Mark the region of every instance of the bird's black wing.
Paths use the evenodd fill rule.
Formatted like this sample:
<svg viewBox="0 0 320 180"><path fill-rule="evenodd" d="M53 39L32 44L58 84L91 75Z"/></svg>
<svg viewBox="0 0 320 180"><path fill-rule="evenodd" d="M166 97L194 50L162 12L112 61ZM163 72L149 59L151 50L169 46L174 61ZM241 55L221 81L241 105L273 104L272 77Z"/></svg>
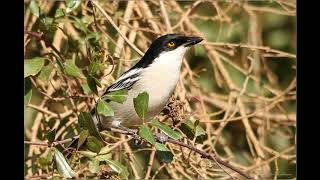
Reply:
<svg viewBox="0 0 320 180"><path fill-rule="evenodd" d="M120 78L107 88L104 94L104 95L110 92L116 91L127 88L126 89L130 90L134 84L138 81L139 81L140 77L139 76L141 71L140 69L136 69L138 70L129 71L123 74Z"/></svg>

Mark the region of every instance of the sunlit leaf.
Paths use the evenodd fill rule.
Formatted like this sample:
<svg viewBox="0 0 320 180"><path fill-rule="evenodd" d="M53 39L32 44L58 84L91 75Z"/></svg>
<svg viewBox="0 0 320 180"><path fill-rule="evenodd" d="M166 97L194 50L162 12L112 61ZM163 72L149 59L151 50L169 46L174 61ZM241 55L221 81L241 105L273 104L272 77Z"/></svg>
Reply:
<svg viewBox="0 0 320 180"><path fill-rule="evenodd" d="M95 158L96 159L100 161L104 161L112 158L112 153L109 153L105 154L97 155ZM100 150L100 153L99 154L102 152Z"/></svg>
<svg viewBox="0 0 320 180"><path fill-rule="evenodd" d="M87 138L87 142L86 144L89 150L94 152L99 153L102 147L103 147L103 143L95 137L94 136L90 136Z"/></svg>
<svg viewBox="0 0 320 180"><path fill-rule="evenodd" d="M64 17L65 16L65 12L64 9L57 8L59 9L56 10L55 17L56 18Z"/></svg>
<svg viewBox="0 0 320 180"><path fill-rule="evenodd" d="M32 96L32 88L31 83L29 78L25 79L25 87L24 102L24 108L26 108L28 104L29 104Z"/></svg>
<svg viewBox="0 0 320 180"><path fill-rule="evenodd" d="M93 158L90 162L89 160L89 170L91 173L95 173L98 172L100 167L99 166L99 160L98 160L94 158L94 160Z"/></svg>
<svg viewBox="0 0 320 180"><path fill-rule="evenodd" d="M78 8L82 1L83 0L67 0L67 5L66 3L67 9L66 7L66 12L69 13L74 10Z"/></svg>
<svg viewBox="0 0 320 180"><path fill-rule="evenodd" d="M53 71L53 67L50 63L49 65L45 66L42 68L40 73L38 77L38 79L44 83L46 86L48 83L48 81L52 71Z"/></svg>
<svg viewBox="0 0 320 180"><path fill-rule="evenodd" d="M35 16L39 18L40 14L41 13L40 8L36 0L32 0L31 2L30 0L29 8L31 13Z"/></svg>
<svg viewBox="0 0 320 180"><path fill-rule="evenodd" d="M81 131L78 142L77 147L78 150L85 141L89 135L89 131L88 130L84 130L82 131Z"/></svg>
<svg viewBox="0 0 320 180"><path fill-rule="evenodd" d="M97 109L98 114L102 115L106 117L110 116L114 116L114 112L112 108L108 103L103 100L99 100L98 102Z"/></svg>
<svg viewBox="0 0 320 180"><path fill-rule="evenodd" d="M145 119L147 116L148 104L149 100L149 96L147 92L142 92L144 93L139 93L139 95L135 98L133 99L134 105L135 110L137 114L141 119Z"/></svg>
<svg viewBox="0 0 320 180"><path fill-rule="evenodd" d="M24 61L24 77L27 77L31 75L33 76L39 73L41 69L44 65L44 62L45 58L39 57L35 57L37 58L27 59Z"/></svg>
<svg viewBox="0 0 320 180"><path fill-rule="evenodd" d="M59 174L65 178L71 178L75 176L75 173L71 168L63 155L58 149L54 148L54 154L56 155L54 155L57 166L57 167Z"/></svg>
<svg viewBox="0 0 320 180"><path fill-rule="evenodd" d="M84 93L85 94L87 95L91 93L92 92L88 84L86 83L82 84L81 86Z"/></svg>
<svg viewBox="0 0 320 180"><path fill-rule="evenodd" d="M78 153L86 157L91 158L92 158L96 156L98 154L91 151L77 151Z"/></svg>
<svg viewBox="0 0 320 180"><path fill-rule="evenodd" d="M173 139L177 140L181 138L181 134L177 132L172 129L167 125L162 123L155 119L152 119L150 123L154 126L158 127L162 132Z"/></svg>
<svg viewBox="0 0 320 180"><path fill-rule="evenodd" d="M81 71L71 60L68 60L64 63L65 71L68 75L80 78L84 78L83 79L85 78Z"/></svg>
<svg viewBox="0 0 320 180"><path fill-rule="evenodd" d="M100 140L102 140L102 139L98 131L94 122L90 113L84 112L80 112L80 114L78 118L79 124L81 128L86 129L88 130L90 135L94 136Z"/></svg>
<svg viewBox="0 0 320 180"><path fill-rule="evenodd" d="M108 165L109 165L111 169L118 173L121 179L128 179L129 173L126 167L119 163L119 162L107 159L105 160Z"/></svg>
<svg viewBox="0 0 320 180"><path fill-rule="evenodd" d="M152 144L155 144L156 142L156 141L150 129L147 125L143 124L145 125L140 126L139 131L139 136L146 140L147 141Z"/></svg>
<svg viewBox="0 0 320 180"><path fill-rule="evenodd" d="M115 102L122 103L126 101L128 93L128 90L126 89L121 89L121 90L109 92L110 93L106 94L101 98L106 99L108 99Z"/></svg>
<svg viewBox="0 0 320 180"><path fill-rule="evenodd" d="M155 146L156 150L159 151L170 151L165 145L157 142L156 141Z"/></svg>

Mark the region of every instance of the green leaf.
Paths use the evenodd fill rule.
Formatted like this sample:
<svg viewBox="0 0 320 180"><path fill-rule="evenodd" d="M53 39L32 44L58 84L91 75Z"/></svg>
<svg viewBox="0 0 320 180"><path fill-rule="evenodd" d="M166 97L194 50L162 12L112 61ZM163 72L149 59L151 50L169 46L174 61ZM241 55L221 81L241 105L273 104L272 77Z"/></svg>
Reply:
<svg viewBox="0 0 320 180"><path fill-rule="evenodd" d="M25 79L25 87L24 102L24 108L26 108L28 104L29 104L32 96L32 88L31 83L29 78Z"/></svg>
<svg viewBox="0 0 320 180"><path fill-rule="evenodd" d="M98 114L102 115L106 117L110 116L114 116L114 113L112 108L108 103L103 100L99 100L97 106L97 110Z"/></svg>
<svg viewBox="0 0 320 180"><path fill-rule="evenodd" d="M202 135L206 135L206 131L200 126L196 126L195 131L195 136L197 137Z"/></svg>
<svg viewBox="0 0 320 180"><path fill-rule="evenodd" d="M57 129L54 129L52 130L48 132L47 132L45 136L47 140L51 143L55 140L56 130Z"/></svg>
<svg viewBox="0 0 320 180"><path fill-rule="evenodd" d="M142 92L144 93L139 93L139 95L135 98L133 99L134 105L135 110L137 114L141 119L145 119L147 115L148 105L149 100L149 96L147 92Z"/></svg>
<svg viewBox="0 0 320 180"><path fill-rule="evenodd" d="M54 17L57 18L64 17L65 15L64 9L59 9L61 8L57 9Z"/></svg>
<svg viewBox="0 0 320 180"><path fill-rule="evenodd" d="M173 130L167 125L162 123L155 119L152 119L151 122L152 125L157 127L165 134L173 139L177 140L181 138L181 134Z"/></svg>
<svg viewBox="0 0 320 180"><path fill-rule="evenodd" d="M84 78L83 79L85 78L81 71L71 60L67 60L64 64L65 70L68 75L80 78Z"/></svg>
<svg viewBox="0 0 320 180"><path fill-rule="evenodd" d="M128 179L129 173L125 166L124 166L121 164L119 162L107 159L105 160L108 165L109 165L111 169L118 173L121 179Z"/></svg>
<svg viewBox="0 0 320 180"><path fill-rule="evenodd" d="M112 158L112 153L106 153L108 154L98 155L94 158L98 160L100 161L104 161ZM101 154L101 149L100 152Z"/></svg>
<svg viewBox="0 0 320 180"><path fill-rule="evenodd" d="M106 154L110 152L111 151L109 145L107 145L101 149L99 153L100 154Z"/></svg>
<svg viewBox="0 0 320 180"><path fill-rule="evenodd" d="M103 99L108 99L115 102L122 103L126 101L128 93L128 89L121 89L121 90L109 92L109 93L104 95L102 98Z"/></svg>
<svg viewBox="0 0 320 180"><path fill-rule="evenodd" d="M83 0L67 0L67 5L66 3L67 9L66 7L66 12L69 13L78 8L82 1Z"/></svg>
<svg viewBox="0 0 320 180"><path fill-rule="evenodd" d="M156 142L155 145L156 150L159 151L169 151L170 153L170 150L163 144Z"/></svg>
<svg viewBox="0 0 320 180"><path fill-rule="evenodd" d="M97 73L99 65L97 62L93 61L91 61L89 67L89 74L91 75L95 75Z"/></svg>
<svg viewBox="0 0 320 180"><path fill-rule="evenodd" d="M140 126L139 131L139 136L141 137L150 143L154 145L156 142L156 141L150 129L147 125L143 124L145 125Z"/></svg>
<svg viewBox="0 0 320 180"><path fill-rule="evenodd" d="M161 161L165 163L169 163L173 161L173 159L174 155L169 151L156 151L156 157Z"/></svg>
<svg viewBox="0 0 320 180"><path fill-rule="evenodd" d="M200 126L199 125L198 121L195 121L195 123L193 123L191 118L189 118L184 124L183 122L179 128L184 134L186 134L189 139L194 139L195 136L196 138L196 142L198 143L202 143L207 137L206 131Z"/></svg>
<svg viewBox="0 0 320 180"><path fill-rule="evenodd" d="M44 65L44 59L46 58L37 57L36 58L28 59L27 58L24 62L24 77L27 77L31 75L33 76L39 73L41 69Z"/></svg>
<svg viewBox="0 0 320 180"><path fill-rule="evenodd" d="M32 95L32 89L31 89L27 92L26 93L24 96L24 108L28 107L27 106L30 102Z"/></svg>
<svg viewBox="0 0 320 180"><path fill-rule="evenodd" d="M35 16L39 18L41 12L40 8L38 4L35 0L32 0L29 5L30 12Z"/></svg>
<svg viewBox="0 0 320 180"><path fill-rule="evenodd" d="M50 149L48 152L47 157L48 164L49 162L51 165L54 155L54 149Z"/></svg>
<svg viewBox="0 0 320 180"><path fill-rule="evenodd" d="M89 135L89 131L88 130L85 130L81 131L77 146L77 148L78 150L85 141Z"/></svg>
<svg viewBox="0 0 320 180"><path fill-rule="evenodd" d="M77 151L78 153L86 157L91 158L93 158L98 154L90 151Z"/></svg>
<svg viewBox="0 0 320 180"><path fill-rule="evenodd" d="M57 167L59 174L65 178L71 178L75 176L75 173L71 168L67 162L63 155L58 149L54 148L55 159L57 166Z"/></svg>
<svg viewBox="0 0 320 180"><path fill-rule="evenodd" d="M91 173L95 173L98 172L100 167L99 166L99 160L95 159L94 159L90 161L89 162L89 170Z"/></svg>
<svg viewBox="0 0 320 180"><path fill-rule="evenodd" d="M88 84L86 83L82 84L81 86L83 90L84 94L88 95L89 94L92 92Z"/></svg>
<svg viewBox="0 0 320 180"><path fill-rule="evenodd" d="M50 76L52 71L53 71L53 67L52 64L48 64L50 65L45 66L42 68L40 73L38 77L38 79L44 83L46 85L48 84L48 80Z"/></svg>
<svg viewBox="0 0 320 180"><path fill-rule="evenodd" d="M86 144L89 150L94 152L99 153L101 149L104 145L102 142L95 137L94 136L90 136L87 138L87 142Z"/></svg>
<svg viewBox="0 0 320 180"><path fill-rule="evenodd" d="M95 80L94 77L93 77L90 75L88 75L87 80L88 87L92 90L91 91L95 93L96 94L98 94L97 88L96 85L97 85Z"/></svg>
<svg viewBox="0 0 320 180"><path fill-rule="evenodd" d="M79 119L78 117L80 127L84 129L87 129L88 130L90 135L94 136L100 140L102 141L102 139L98 131L94 122L90 113L84 112L80 112Z"/></svg>

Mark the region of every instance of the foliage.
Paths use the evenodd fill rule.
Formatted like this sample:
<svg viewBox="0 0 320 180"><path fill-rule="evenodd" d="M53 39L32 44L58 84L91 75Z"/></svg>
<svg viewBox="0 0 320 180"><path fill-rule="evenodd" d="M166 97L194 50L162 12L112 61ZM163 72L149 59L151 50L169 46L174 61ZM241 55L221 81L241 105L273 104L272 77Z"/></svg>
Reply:
<svg viewBox="0 0 320 180"><path fill-rule="evenodd" d="M44 1L30 0L25 2L25 66L24 70L25 86L25 141L32 142L25 145L25 178L47 178L64 177L140 179L146 178L169 179L197 179L228 178L239 175L229 169L227 174L214 162L203 158L189 149L174 144L158 142L155 133L165 134L172 139L194 145L202 151L216 155L231 162L256 178L288 179L296 177L295 135L296 131L296 85L295 2L290 0L286 1L250 1L246 2L228 1L88 1L77 0L57 1ZM139 144L129 137L110 132L97 132L90 110L97 104L97 114L108 116L115 115L108 101L122 103L127 100L128 90L124 90L103 94L104 89L136 62L147 49L151 42L157 37L168 32L177 32L201 36L205 39L200 45L195 46L187 56L181 70L181 81L177 86L170 105L158 116L149 121L147 116L149 95L142 91L133 102L137 113L144 123L138 127ZM63 141L79 134L79 140L74 147L66 149L71 142L60 144L56 141ZM39 147L35 142L45 143ZM122 36L128 37L125 41Z"/></svg>

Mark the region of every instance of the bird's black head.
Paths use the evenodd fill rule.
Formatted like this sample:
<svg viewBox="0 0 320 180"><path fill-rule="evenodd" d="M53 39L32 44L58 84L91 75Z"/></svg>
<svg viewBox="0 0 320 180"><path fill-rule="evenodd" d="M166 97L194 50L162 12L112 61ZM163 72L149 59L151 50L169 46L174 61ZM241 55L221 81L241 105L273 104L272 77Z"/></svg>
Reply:
<svg viewBox="0 0 320 180"><path fill-rule="evenodd" d="M142 59L134 66L142 67L146 67L150 64L151 64L153 60L157 58L160 54L164 52L173 51L178 48L182 46L187 47L189 47L198 43L202 41L203 39L199 37L193 36L186 36L179 34L168 34L160 37L153 41L149 48Z"/></svg>

